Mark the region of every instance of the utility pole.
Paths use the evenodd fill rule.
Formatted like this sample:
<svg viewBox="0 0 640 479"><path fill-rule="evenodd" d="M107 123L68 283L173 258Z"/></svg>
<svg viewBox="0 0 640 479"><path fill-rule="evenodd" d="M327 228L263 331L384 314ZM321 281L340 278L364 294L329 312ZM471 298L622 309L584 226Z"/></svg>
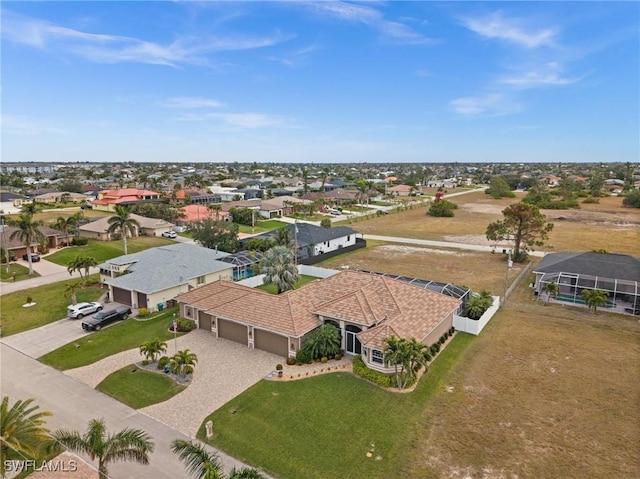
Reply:
<svg viewBox="0 0 640 479"><path fill-rule="evenodd" d="M508 250L507 254L508 254L506 271L504 289L503 303L503 307L506 306L507 296L508 279L509 273L509 269L513 266L513 262L511 259L511 250Z"/></svg>

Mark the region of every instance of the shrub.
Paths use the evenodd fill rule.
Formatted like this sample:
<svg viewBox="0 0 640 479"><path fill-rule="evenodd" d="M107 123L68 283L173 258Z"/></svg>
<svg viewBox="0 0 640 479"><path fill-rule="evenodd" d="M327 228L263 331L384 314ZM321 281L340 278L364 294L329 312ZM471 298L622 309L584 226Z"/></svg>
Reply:
<svg viewBox="0 0 640 479"><path fill-rule="evenodd" d="M328 218L323 218L320 223L320 226L324 228L331 228L332 224L331 220Z"/></svg>
<svg viewBox="0 0 640 479"><path fill-rule="evenodd" d="M440 201L433 203L427 212L428 215L436 217L454 217L454 211L457 207L457 205L447 200L440 200Z"/></svg>
<svg viewBox="0 0 640 479"><path fill-rule="evenodd" d="M29 304L31 304L33 302L32 297L28 296L26 299L26 303Z"/></svg>
<svg viewBox="0 0 640 479"><path fill-rule="evenodd" d="M303 349L309 351L312 359L319 359L331 355L335 355L340 349L340 339L338 329L329 324L325 324L312 332L310 336L305 341Z"/></svg>
<svg viewBox="0 0 640 479"><path fill-rule="evenodd" d="M455 328L452 326L449 330L450 334L454 335L452 334L455 332Z"/></svg>
<svg viewBox="0 0 640 479"><path fill-rule="evenodd" d="M296 359L298 363L305 364L311 364L312 360L312 356L310 352L304 349L302 349L297 351L296 355Z"/></svg>
<svg viewBox="0 0 640 479"><path fill-rule="evenodd" d="M75 237L72 241L72 245L77 246L83 246L88 244L88 240L87 238Z"/></svg>
<svg viewBox="0 0 640 479"><path fill-rule="evenodd" d="M640 208L640 190L634 189L626 194L623 200L623 206L626 207L636 208Z"/></svg>
<svg viewBox="0 0 640 479"><path fill-rule="evenodd" d="M323 363L323 364L328 362L328 358L325 356L324 355L321 359L321 363Z"/></svg>
<svg viewBox="0 0 640 479"><path fill-rule="evenodd" d="M196 326L194 322L184 318L178 316L177 320L178 332L189 332L193 330Z"/></svg>
<svg viewBox="0 0 640 479"><path fill-rule="evenodd" d="M279 363L276 366L276 371L282 371L283 369L283 365Z"/></svg>
<svg viewBox="0 0 640 479"><path fill-rule="evenodd" d="M170 360L171 359L167 356L163 356L158 360L157 367L158 369L162 369L167 365L169 364Z"/></svg>
<svg viewBox="0 0 640 479"><path fill-rule="evenodd" d="M591 196L589 196L582 201L582 203L587 204L599 204L599 202L600 202L598 198L595 198Z"/></svg>
<svg viewBox="0 0 640 479"><path fill-rule="evenodd" d="M340 352L338 353L336 353L334 357L336 361L337 360L341 360L343 356L344 355Z"/></svg>
<svg viewBox="0 0 640 479"><path fill-rule="evenodd" d="M353 358L353 372L357 375L380 386L387 388L392 386L392 377L370 369L365 365L360 355Z"/></svg>
<svg viewBox="0 0 640 479"><path fill-rule="evenodd" d="M147 366L149 364L149 360L145 360L147 359L141 361L142 366Z"/></svg>
<svg viewBox="0 0 640 479"><path fill-rule="evenodd" d="M296 363L296 358L291 357L287 357L286 362L287 365L295 365Z"/></svg>
<svg viewBox="0 0 640 479"><path fill-rule="evenodd" d="M149 314L148 309L146 308L140 308L138 311L138 317L141 318L147 317Z"/></svg>

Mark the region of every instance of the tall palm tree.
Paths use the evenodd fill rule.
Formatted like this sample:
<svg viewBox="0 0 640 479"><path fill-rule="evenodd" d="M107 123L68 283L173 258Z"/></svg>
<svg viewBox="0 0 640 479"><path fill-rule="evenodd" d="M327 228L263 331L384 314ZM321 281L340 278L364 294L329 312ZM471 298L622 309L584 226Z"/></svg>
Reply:
<svg viewBox="0 0 640 479"><path fill-rule="evenodd" d="M0 476L5 477L6 471L6 461L11 458L22 459L26 456L34 459L38 454L39 448L50 441L49 432L44 426L46 422L44 418L52 414L47 411L38 411L39 407L32 404L34 399L18 400L9 408L9 396L4 396L0 405Z"/></svg>
<svg viewBox="0 0 640 479"><path fill-rule="evenodd" d="M542 292L547 294L546 298L545 305L549 303L550 299L553 297L554 299L558 296L559 292L559 285L554 281L550 281L552 282L545 283L542 288Z"/></svg>
<svg viewBox="0 0 640 479"><path fill-rule="evenodd" d="M65 244L69 247L69 232L74 228L75 224L75 219L72 217L67 217L59 216L54 224L54 228L59 230L65 234Z"/></svg>
<svg viewBox="0 0 640 479"><path fill-rule="evenodd" d="M275 241L277 245L282 246L289 246L291 242L290 233L289 229L285 226L276 230Z"/></svg>
<svg viewBox="0 0 640 479"><path fill-rule="evenodd" d="M275 283L277 290L277 294L293 289L294 285L299 280L299 274L294 259L294 253L287 246L275 246L266 252L263 261L262 271L265 275L263 282L267 284Z"/></svg>
<svg viewBox="0 0 640 479"><path fill-rule="evenodd" d="M154 339L143 342L139 349L141 355L145 356L146 359L150 360L155 363L159 355L166 352L167 348L167 343L163 341L158 337Z"/></svg>
<svg viewBox="0 0 640 479"><path fill-rule="evenodd" d="M215 214L215 220L217 221L219 220L220 212L222 208L221 204L208 204L207 207L209 210L214 212Z"/></svg>
<svg viewBox="0 0 640 479"><path fill-rule="evenodd" d="M110 234L117 232L121 233L123 241L124 254L127 255L127 238L128 234L134 235L140 227L139 222L130 216L131 214L130 209L122 206L115 206L115 215L108 219L109 226L106 232Z"/></svg>
<svg viewBox="0 0 640 479"><path fill-rule="evenodd" d="M73 226L75 227L76 237L79 237L80 233L79 228L83 220L87 218L83 211L82 210L75 212L69 219L73 221Z"/></svg>
<svg viewBox="0 0 640 479"><path fill-rule="evenodd" d="M55 431L52 435L56 444L50 448L51 452L59 450L61 446L74 452L88 455L93 460L98 460L99 479L108 479L108 465L113 462L120 461L134 461L144 465L149 464L149 455L154 449L154 444L150 437L145 431L127 428L114 434L108 434L105 423L103 419L91 419L88 425L87 431L82 435L76 431L62 430Z"/></svg>
<svg viewBox="0 0 640 479"><path fill-rule="evenodd" d="M197 355L188 349L178 351L175 355L171 357L169 365L171 370L173 373L181 375L185 377L189 374L193 373L196 364L198 360Z"/></svg>
<svg viewBox="0 0 640 479"><path fill-rule="evenodd" d="M44 240L44 236L39 229L42 224L42 222L38 220L34 220L32 214L28 213L20 213L17 219L8 221L11 226L19 228L10 235L10 239L19 239L26 247L27 256L29 267L29 276L33 275L33 265L31 255L31 248L34 243L39 243Z"/></svg>
<svg viewBox="0 0 640 479"><path fill-rule="evenodd" d="M79 255L70 262L67 269L70 275L77 271L80 275L83 285L86 284L90 271L90 268L97 266L97 261L92 257Z"/></svg>
<svg viewBox="0 0 640 479"><path fill-rule="evenodd" d="M191 441L177 439L172 442L171 447L173 453L177 454L181 461L185 461L187 472L191 475L199 479L224 479L224 473L222 464L217 454L209 451L202 445Z"/></svg>
<svg viewBox="0 0 640 479"><path fill-rule="evenodd" d="M597 308L600 306L606 306L608 297L608 292L602 290L592 289L594 290L586 289L581 293L587 305L593 312L595 315L597 312Z"/></svg>

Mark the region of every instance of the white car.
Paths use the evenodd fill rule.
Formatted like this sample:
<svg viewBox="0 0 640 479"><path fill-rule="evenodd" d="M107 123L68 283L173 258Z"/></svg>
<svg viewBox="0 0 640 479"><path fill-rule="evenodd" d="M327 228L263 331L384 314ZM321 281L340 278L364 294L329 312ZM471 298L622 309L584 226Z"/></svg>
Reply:
<svg viewBox="0 0 640 479"><path fill-rule="evenodd" d="M173 238L171 239L177 238L177 233L174 231L167 231L162 233L162 237L169 238Z"/></svg>
<svg viewBox="0 0 640 479"><path fill-rule="evenodd" d="M83 302L72 305L67 308L68 314L69 319L80 319L86 316L102 310L104 306L98 302Z"/></svg>

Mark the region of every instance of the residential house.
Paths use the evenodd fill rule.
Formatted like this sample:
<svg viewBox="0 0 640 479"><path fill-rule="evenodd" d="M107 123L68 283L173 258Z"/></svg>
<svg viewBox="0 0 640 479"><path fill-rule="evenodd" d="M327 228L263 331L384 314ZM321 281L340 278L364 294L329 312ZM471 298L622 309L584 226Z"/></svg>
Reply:
<svg viewBox="0 0 640 479"><path fill-rule="evenodd" d="M284 357L294 357L312 331L324 324L329 324L337 328L340 334L341 347L347 354L360 355L369 367L385 373L393 373L393 368L383 362L384 338L394 335L400 338L415 338L427 345L435 343L443 333L452 327L454 314L459 310L461 303L458 299L385 276L361 272L343 271L328 278L311 282L299 289L275 295L227 281L217 281L198 289L177 296L181 316L191 319L201 329L212 332L215 337L223 338L243 344L252 349L259 349Z"/></svg>
<svg viewBox="0 0 640 479"><path fill-rule="evenodd" d="M411 192L416 189L408 185L397 185L386 188L386 194L393 196L407 197L410 196Z"/></svg>
<svg viewBox="0 0 640 479"><path fill-rule="evenodd" d="M165 232L171 231L174 226L173 224L161 219L144 217L136 214L130 214L130 218L135 220L140 224L140 228L134 227L134 232L133 236L160 236ZM102 217L79 227L79 234L81 237L105 241L109 241L113 239L113 235L108 232L110 217Z"/></svg>
<svg viewBox="0 0 640 479"><path fill-rule="evenodd" d="M340 188L333 190L328 192L324 194L325 199L335 202L336 204L353 203L358 201L359 192L354 190L347 190Z"/></svg>
<svg viewBox="0 0 640 479"><path fill-rule="evenodd" d="M62 192L56 191L42 194L34 197L33 199L37 202L44 203L52 203L71 202L75 203L87 201L88 197L87 195L77 193L73 192Z"/></svg>
<svg viewBox="0 0 640 479"><path fill-rule="evenodd" d="M221 207L220 211L216 211L203 204L192 204L180 208L181 215L179 222L182 226L192 222L207 219L213 219L226 221L230 221L230 215L228 211L224 211Z"/></svg>
<svg viewBox="0 0 640 479"><path fill-rule="evenodd" d="M151 191L132 188L126 188L117 190L103 190L98 193L98 199L92 201L93 208L98 210L109 211L115 211L115 206L128 206L144 202L162 202L160 193Z"/></svg>
<svg viewBox="0 0 640 479"><path fill-rule="evenodd" d="M19 229L13 226L2 225L0 228L0 245L4 250L9 252L9 257L21 258L27 251L25 244L17 238L11 240L11 236ZM47 249L54 249L64 245L65 236L62 232L46 226L39 226L38 229L45 239L43 246ZM41 244L34 240L31 245L31 252L37 252L41 250Z"/></svg>
<svg viewBox="0 0 640 479"><path fill-rule="evenodd" d="M19 194L7 191L0 191L0 213L7 214L18 214L21 210L21 206L24 202L31 201L26 197Z"/></svg>
<svg viewBox="0 0 640 479"><path fill-rule="evenodd" d="M131 254L118 257L99 265L101 282L109 287L109 296L113 301L137 308L144 307L151 311L159 309L180 294L220 280L231 280L233 272L232 265L219 260L228 254L189 243L177 243L171 245L158 247Z"/></svg>

